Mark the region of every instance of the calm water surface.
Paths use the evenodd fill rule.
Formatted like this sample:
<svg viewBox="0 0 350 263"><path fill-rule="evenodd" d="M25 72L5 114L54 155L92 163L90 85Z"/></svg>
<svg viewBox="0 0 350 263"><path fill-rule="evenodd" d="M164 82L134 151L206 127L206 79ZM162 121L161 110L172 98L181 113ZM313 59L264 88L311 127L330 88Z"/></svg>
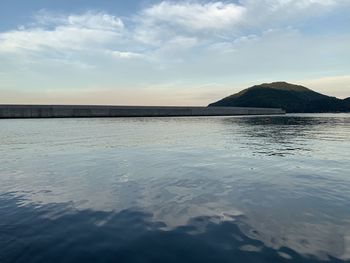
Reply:
<svg viewBox="0 0 350 263"><path fill-rule="evenodd" d="M299 115L252 117L91 119L4 120L0 120L0 263L64 262L350 262L350 114L332 115Z"/></svg>

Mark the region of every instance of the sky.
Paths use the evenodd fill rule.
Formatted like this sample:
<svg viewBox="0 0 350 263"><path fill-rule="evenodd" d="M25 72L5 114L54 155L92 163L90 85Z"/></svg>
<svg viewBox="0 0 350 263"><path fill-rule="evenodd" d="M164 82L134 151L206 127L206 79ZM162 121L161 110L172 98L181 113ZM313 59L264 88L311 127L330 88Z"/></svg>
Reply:
<svg viewBox="0 0 350 263"><path fill-rule="evenodd" d="M253 85L276 81L285 81L306 86L322 93L341 98L350 97L350 0L244 0L218 1L196 0L173 1L139 0L0 0L0 103L147 105L205 105Z"/></svg>

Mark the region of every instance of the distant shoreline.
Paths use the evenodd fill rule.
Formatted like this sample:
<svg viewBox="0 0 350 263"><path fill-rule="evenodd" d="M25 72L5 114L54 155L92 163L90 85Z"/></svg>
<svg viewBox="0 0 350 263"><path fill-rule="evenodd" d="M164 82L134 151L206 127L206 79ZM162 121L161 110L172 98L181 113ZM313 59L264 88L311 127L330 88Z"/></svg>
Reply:
<svg viewBox="0 0 350 263"><path fill-rule="evenodd" d="M107 117L170 117L203 116L229 116L252 115L272 115L285 114L284 110L276 108L263 108L241 107L197 107L175 106L115 106L93 105L14 105L0 105L0 118L3 119L26 118L84 118Z"/></svg>

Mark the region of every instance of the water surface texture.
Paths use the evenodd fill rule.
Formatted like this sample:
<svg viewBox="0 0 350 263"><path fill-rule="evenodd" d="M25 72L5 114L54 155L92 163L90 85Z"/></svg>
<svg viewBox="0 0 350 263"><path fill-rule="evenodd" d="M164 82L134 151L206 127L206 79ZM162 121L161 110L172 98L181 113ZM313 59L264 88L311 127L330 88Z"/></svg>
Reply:
<svg viewBox="0 0 350 263"><path fill-rule="evenodd" d="M64 262L350 262L350 114L316 115L301 115L244 117L73 119L0 120L0 263Z"/></svg>

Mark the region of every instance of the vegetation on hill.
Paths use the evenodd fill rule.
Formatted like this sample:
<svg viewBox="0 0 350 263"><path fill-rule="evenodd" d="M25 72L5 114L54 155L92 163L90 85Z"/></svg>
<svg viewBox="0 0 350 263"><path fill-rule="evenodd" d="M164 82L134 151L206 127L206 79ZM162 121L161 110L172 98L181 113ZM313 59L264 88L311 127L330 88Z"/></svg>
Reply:
<svg viewBox="0 0 350 263"><path fill-rule="evenodd" d="M281 108L291 113L298 113L329 112L350 112L350 98L343 100L321 94L299 85L295 85L284 82L276 82L272 83L267 83L251 87L231 96L225 98L209 105L209 107L252 107L275 108Z"/></svg>
<svg viewBox="0 0 350 263"><path fill-rule="evenodd" d="M343 100L346 105L350 107L350 97L348 98L347 98Z"/></svg>

